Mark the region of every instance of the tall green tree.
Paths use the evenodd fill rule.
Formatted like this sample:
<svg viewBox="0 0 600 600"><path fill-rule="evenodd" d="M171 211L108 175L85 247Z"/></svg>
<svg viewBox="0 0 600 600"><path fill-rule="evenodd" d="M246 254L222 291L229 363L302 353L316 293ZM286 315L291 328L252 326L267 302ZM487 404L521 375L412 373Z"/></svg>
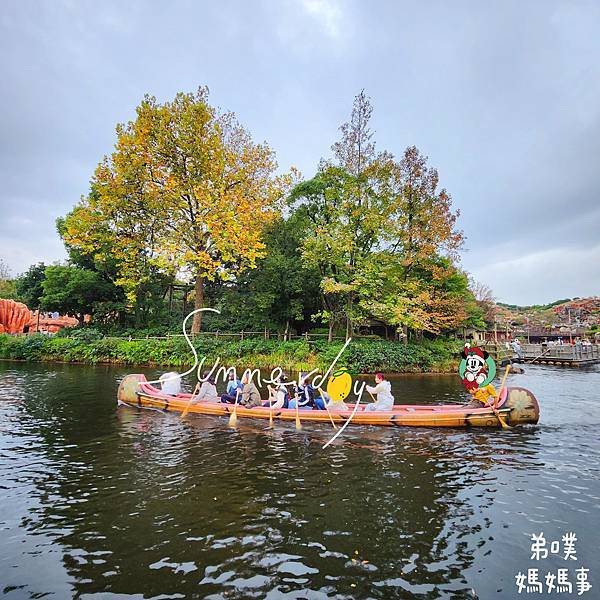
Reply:
<svg viewBox="0 0 600 600"><path fill-rule="evenodd" d="M263 253L262 228L277 216L287 179L275 175L276 163L273 151L265 144L257 144L231 113L222 113L209 104L207 88L201 88L194 94L178 94L173 101L159 104L154 97L146 96L138 108L135 120L117 127L116 151L99 164L92 182L96 194L83 199L66 223L66 238L69 244L88 251L95 247L108 247L118 263L122 277L120 283L132 299L139 289L140 280L147 274L146 264L153 264L168 272L186 274L195 282L195 308L203 306L205 280L226 279L247 268L252 268ZM201 330L201 313L197 313L192 324L193 333Z"/></svg>
<svg viewBox="0 0 600 600"><path fill-rule="evenodd" d="M334 158L330 161L322 161L315 177L295 187L291 196L292 202L304 204L313 228L313 235L308 238L303 246L303 258L306 263L318 269L321 275L321 286L324 309L323 313L329 324L330 338L334 326L343 317L346 323L346 333L349 337L353 331L354 303L357 292L357 273L363 263L378 247L381 233L381 215L385 212L387 198L379 192L383 187L381 178L389 175L385 168L391 156L385 152L377 152L369 122L372 114L372 106L364 91L356 96L349 121L340 127L340 138L332 147Z"/></svg>
<svg viewBox="0 0 600 600"><path fill-rule="evenodd" d="M328 323L330 341L331 340L335 326L347 319L346 306L348 296L353 292L352 271L349 258L352 242L343 212L345 204L346 189L351 176L343 169L322 165L321 170L310 180L298 184L292 192L290 198L295 205L296 214L303 214L309 223L310 234L305 236L301 243L301 260L306 268L319 273L319 291L322 307L316 314Z"/></svg>
<svg viewBox="0 0 600 600"><path fill-rule="evenodd" d="M45 279L45 271L47 267L42 261L38 263L30 266L29 269L15 280L15 287L17 295L20 301L24 302L30 309L34 310L39 308L41 303L41 298L43 294L43 283Z"/></svg>
<svg viewBox="0 0 600 600"><path fill-rule="evenodd" d="M99 243L93 247L71 244L67 228L78 218L77 213L82 207L77 207L70 213L57 219L56 224L57 230L66 248L69 258L69 265L96 272L100 278L112 287L112 294L106 294L103 303L97 302L95 306L95 322L106 327L118 324L122 326L132 325L138 328L157 324L166 317L163 297L167 288L174 278L160 269L149 261L143 247L136 256L132 246L132 254L120 263L112 249L112 233L100 230L93 232ZM124 287L124 274L132 265L138 275L132 302L128 304ZM97 190L92 186L89 195L96 203L99 198ZM106 225L100 217L99 227ZM83 214L84 221L91 215Z"/></svg>
<svg viewBox="0 0 600 600"><path fill-rule="evenodd" d="M319 270L324 311L331 329L341 314L346 319L347 336L352 334L353 322L366 322L370 318L384 319L398 328L437 331L450 328L464 316L459 304L452 312L452 292L445 288L456 275L452 264L462 243L462 234L456 227L457 212L452 212L450 195L443 189L439 189L439 176L415 147L409 147L398 162L389 152L377 152L369 124L372 108L368 97L362 92L355 99L350 121L341 126L341 139L333 145L334 161L322 161L315 177L296 186L290 196L295 207L302 205L312 224L313 235L308 237L302 248L303 262Z"/></svg>
<svg viewBox="0 0 600 600"><path fill-rule="evenodd" d="M44 280L42 284L43 293L41 297L41 309L56 311L76 317L82 325L86 314L93 314L95 304L111 297L112 291L111 285L101 278L97 272L76 267L55 265L46 268Z"/></svg>
<svg viewBox="0 0 600 600"><path fill-rule="evenodd" d="M0 257L0 298L9 299L13 299L17 297L16 290L14 281L11 277L11 273L9 268L7 264Z"/></svg>
<svg viewBox="0 0 600 600"><path fill-rule="evenodd" d="M257 268L245 271L233 282L225 283L219 292L216 304L222 312L222 322L234 329L260 330L264 327L289 332L293 329L304 329L310 327L312 315L319 311L319 273L303 265L300 253L301 244L308 232L306 217L301 211L296 211L287 219L281 218L268 227L264 234L265 246L265 256L257 261Z"/></svg>

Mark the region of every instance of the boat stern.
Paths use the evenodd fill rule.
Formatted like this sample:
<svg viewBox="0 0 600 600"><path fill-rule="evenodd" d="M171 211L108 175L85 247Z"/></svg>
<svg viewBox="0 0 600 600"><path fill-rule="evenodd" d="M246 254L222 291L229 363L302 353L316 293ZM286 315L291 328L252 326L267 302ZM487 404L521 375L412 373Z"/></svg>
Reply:
<svg viewBox="0 0 600 600"><path fill-rule="evenodd" d="M520 424L536 424L539 419L539 413L540 411L538 401L532 392L524 388L518 387L510 387L508 391L506 402L501 405L501 408L510 408L507 418L508 423L512 426Z"/></svg>
<svg viewBox="0 0 600 600"><path fill-rule="evenodd" d="M119 386L117 394L118 401L127 404L138 404L138 398L137 394L140 390L140 385L147 381L145 376L141 374L129 374L122 379Z"/></svg>

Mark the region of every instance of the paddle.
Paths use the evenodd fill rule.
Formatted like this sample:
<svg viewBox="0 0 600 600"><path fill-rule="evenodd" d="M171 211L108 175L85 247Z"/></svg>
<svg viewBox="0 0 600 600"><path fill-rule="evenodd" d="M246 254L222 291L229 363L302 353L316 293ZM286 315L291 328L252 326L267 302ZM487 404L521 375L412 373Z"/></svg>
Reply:
<svg viewBox="0 0 600 600"><path fill-rule="evenodd" d="M295 397L296 402L295 405L296 416L295 419L295 424L296 430L301 430L302 426L301 425L299 414L299 396L296 392Z"/></svg>
<svg viewBox="0 0 600 600"><path fill-rule="evenodd" d="M364 382L357 396L357 399L352 412L348 419L347 418L342 426L327 443L324 444L322 448L325 449L337 439L349 424L353 418L357 411L361 400L365 385Z"/></svg>
<svg viewBox="0 0 600 600"><path fill-rule="evenodd" d="M504 387L507 377L511 367L510 363L509 365L507 365L504 376L501 382L501 385L499 389L499 394Z"/></svg>
<svg viewBox="0 0 600 600"><path fill-rule="evenodd" d="M270 412L269 415L269 425L272 429L273 425L273 419L272 398L272 389L270 385L269 387L269 397L268 399Z"/></svg>
<svg viewBox="0 0 600 600"><path fill-rule="evenodd" d="M229 426L235 428L237 424L237 414L236 414L240 392L239 387L236 392L236 396L233 411L230 416L229 421Z"/></svg>
<svg viewBox="0 0 600 600"><path fill-rule="evenodd" d="M492 410L497 417L503 429L510 429L511 427L504 420L494 405L495 404L489 405ZM502 390L504 387L508 374L510 370L510 363L507 367L498 392L498 400L499 400Z"/></svg>
<svg viewBox="0 0 600 600"><path fill-rule="evenodd" d="M374 404L375 402L376 404L377 400L369 390L367 390L373 401Z"/></svg>
<svg viewBox="0 0 600 600"><path fill-rule="evenodd" d="M191 396L189 401L181 415L182 420L185 416L186 416L190 408L196 394L199 393L200 383L198 382Z"/></svg>
<svg viewBox="0 0 600 600"><path fill-rule="evenodd" d="M319 386L318 388L317 388L324 402L325 408L329 416L331 422L334 429L338 429L335 423L328 407L325 395L323 391Z"/></svg>
<svg viewBox="0 0 600 600"><path fill-rule="evenodd" d="M553 348L549 347L541 354L533 359L529 361L529 364L532 364L537 360L543 356L547 353Z"/></svg>

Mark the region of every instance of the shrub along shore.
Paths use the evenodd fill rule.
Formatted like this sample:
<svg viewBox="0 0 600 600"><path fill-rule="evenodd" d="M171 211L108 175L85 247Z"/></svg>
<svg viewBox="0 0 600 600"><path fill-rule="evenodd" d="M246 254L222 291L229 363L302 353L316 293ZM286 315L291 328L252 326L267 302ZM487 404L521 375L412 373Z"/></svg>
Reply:
<svg viewBox="0 0 600 600"><path fill-rule="evenodd" d="M193 365L193 355L184 338L134 340L115 338L87 339L83 336L77 337L50 337L42 335L14 336L0 333L0 359L19 360L34 362L62 362L92 364L107 363L124 365L181 367ZM199 336L193 342L200 358L207 356L205 365L212 365L217 358L226 366L262 368L270 369L278 366L289 371L302 371L327 368L343 346L341 342L329 343L325 341L309 342L305 340L282 341L258 339L230 341ZM456 371L461 344L456 340L440 338L407 344L380 340L358 340L351 343L338 362L338 366L345 366L353 373L372 373L378 371L389 373L446 373Z"/></svg>

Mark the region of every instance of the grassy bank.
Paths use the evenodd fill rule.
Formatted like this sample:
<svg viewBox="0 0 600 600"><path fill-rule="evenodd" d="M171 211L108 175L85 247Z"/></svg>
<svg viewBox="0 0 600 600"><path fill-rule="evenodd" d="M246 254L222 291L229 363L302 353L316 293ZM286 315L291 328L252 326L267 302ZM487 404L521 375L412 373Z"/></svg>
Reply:
<svg viewBox="0 0 600 600"><path fill-rule="evenodd" d="M0 334L0 359L26 360L35 362L48 361L74 362L91 364L102 363L182 367L193 364L193 357L189 347L183 338L136 340L105 338L94 340L65 337L49 337L42 335L22 336L18 337ZM321 369L328 366L342 347L342 343L310 342L296 340L287 342L259 339L248 339L241 341L227 341L205 337L194 340L194 345L200 357L207 356L206 364L211 364L218 356L222 364L239 367L270 368L278 366L291 371ZM369 340L353 341L343 354L338 364L346 366L355 373L392 372L450 372L456 369L460 343L455 340L440 339L433 341L425 340L417 344L404 345L397 342Z"/></svg>

